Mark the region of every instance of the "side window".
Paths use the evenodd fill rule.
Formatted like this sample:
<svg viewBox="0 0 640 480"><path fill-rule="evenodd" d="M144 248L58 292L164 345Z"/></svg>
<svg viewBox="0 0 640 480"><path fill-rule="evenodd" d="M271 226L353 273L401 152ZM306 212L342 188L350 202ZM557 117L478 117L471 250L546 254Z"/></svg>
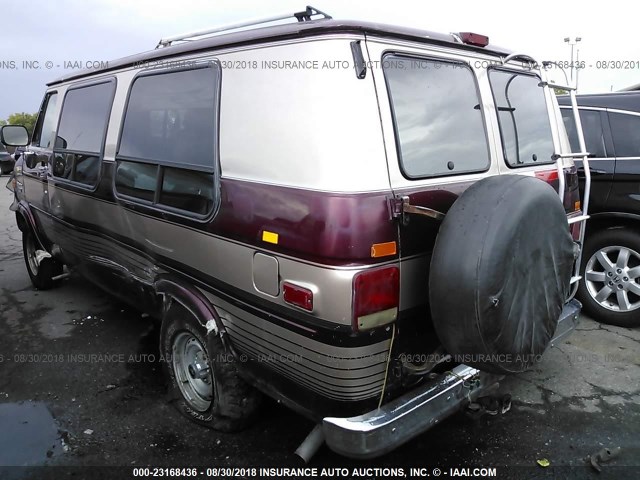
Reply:
<svg viewBox="0 0 640 480"><path fill-rule="evenodd" d="M118 192L125 195L139 198L150 202L154 201L155 192L157 183L158 166L145 163L122 161L118 162L116 176L116 188Z"/></svg>
<svg viewBox="0 0 640 480"><path fill-rule="evenodd" d="M115 186L117 193L149 202L160 207L166 207L203 216L212 211L215 199L218 92L220 80L219 66L213 63L200 68L143 75L135 79L131 89L125 115L117 157L118 167L116 171Z"/></svg>
<svg viewBox="0 0 640 480"><path fill-rule="evenodd" d="M615 157L640 157L640 116L619 113L609 112L609 118L614 145L615 153Z"/></svg>
<svg viewBox="0 0 640 480"><path fill-rule="evenodd" d="M31 144L38 147L47 148L53 148L52 141L55 135L56 109L58 94L54 92L46 95L39 113L32 139Z"/></svg>
<svg viewBox="0 0 640 480"><path fill-rule="evenodd" d="M395 55L385 55L383 66L392 106L398 151L403 172L408 178L420 178L483 171L489 167L489 153L479 98L472 70L464 65Z"/></svg>
<svg viewBox="0 0 640 480"><path fill-rule="evenodd" d="M590 153L590 157L599 158L605 158L608 156L606 151L601 112L599 111L580 109L580 118L582 125L586 149ZM574 116L572 110L563 108L561 109L563 120L570 142L572 152L580 152Z"/></svg>
<svg viewBox="0 0 640 480"><path fill-rule="evenodd" d="M68 90L64 99L57 135L54 147L53 175L59 178L63 178L80 183L93 186L97 183L100 169L101 155L115 89L115 82L110 81L103 83L95 84Z"/></svg>

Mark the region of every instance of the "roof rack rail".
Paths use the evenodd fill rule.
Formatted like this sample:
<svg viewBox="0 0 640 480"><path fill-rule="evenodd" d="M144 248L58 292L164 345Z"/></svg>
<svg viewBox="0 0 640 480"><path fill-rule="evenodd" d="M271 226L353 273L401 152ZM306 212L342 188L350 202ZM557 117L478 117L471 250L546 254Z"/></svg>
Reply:
<svg viewBox="0 0 640 480"><path fill-rule="evenodd" d="M251 26L275 22L281 20L294 18L299 22L305 22L313 20L312 17L321 15L323 19L333 19L330 15L311 6L306 6L305 10L300 12L288 13L264 18L248 20L243 22L225 25L213 28L173 36L160 39L155 49L170 46L173 42L182 41L192 41L199 37L206 36L238 29Z"/></svg>

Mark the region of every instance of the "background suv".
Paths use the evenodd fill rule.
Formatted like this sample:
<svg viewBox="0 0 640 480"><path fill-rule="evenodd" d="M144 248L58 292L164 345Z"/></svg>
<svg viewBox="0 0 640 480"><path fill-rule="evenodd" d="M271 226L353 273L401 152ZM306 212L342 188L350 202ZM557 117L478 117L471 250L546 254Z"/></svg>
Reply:
<svg viewBox="0 0 640 480"><path fill-rule="evenodd" d="M585 311L601 322L622 326L640 326L640 91L577 96L581 119L587 150L590 154L592 181L590 210L591 218L587 223L585 247L582 259L582 279L577 296L583 302ZM558 98L573 151L580 151L568 95ZM575 161L580 168L581 162Z"/></svg>

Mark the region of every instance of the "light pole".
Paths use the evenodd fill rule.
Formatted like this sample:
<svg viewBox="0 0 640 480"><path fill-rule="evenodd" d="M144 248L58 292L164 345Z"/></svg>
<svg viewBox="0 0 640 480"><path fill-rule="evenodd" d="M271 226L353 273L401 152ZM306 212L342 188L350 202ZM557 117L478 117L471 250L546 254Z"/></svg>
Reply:
<svg viewBox="0 0 640 480"><path fill-rule="evenodd" d="M574 82L574 67L575 69L574 60L574 48L576 44L582 40L581 37L574 37L573 39L570 37L565 37L563 41L571 46L571 53L570 76L572 84L573 86ZM577 87L577 74L576 77L576 82L575 86Z"/></svg>

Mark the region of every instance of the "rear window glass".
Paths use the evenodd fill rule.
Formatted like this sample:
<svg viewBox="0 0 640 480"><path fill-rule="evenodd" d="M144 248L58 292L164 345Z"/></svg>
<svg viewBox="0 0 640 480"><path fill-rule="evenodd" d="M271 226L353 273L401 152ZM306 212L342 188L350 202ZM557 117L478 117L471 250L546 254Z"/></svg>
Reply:
<svg viewBox="0 0 640 480"><path fill-rule="evenodd" d="M590 157L601 158L607 157L601 114L599 111L587 110L580 110L580 118L582 126L586 150L590 153ZM574 116L572 110L562 108L562 116L571 146L572 152L580 152L580 148L578 140Z"/></svg>
<svg viewBox="0 0 640 480"><path fill-rule="evenodd" d="M184 164L214 168L214 149L216 133L216 93L218 73L217 67L213 67L148 75L137 78L132 86L126 112L118 156L134 159L141 159L161 163Z"/></svg>
<svg viewBox="0 0 640 480"><path fill-rule="evenodd" d="M502 140L503 151L507 164L512 167L527 166L538 164L551 163L554 152L548 113L543 89L539 85L540 79L533 75L501 70L490 70L489 77L497 110Z"/></svg>
<svg viewBox="0 0 640 480"><path fill-rule="evenodd" d="M640 157L640 116L631 115L619 113L610 112L609 115L610 124L613 138L616 157Z"/></svg>
<svg viewBox="0 0 640 480"><path fill-rule="evenodd" d="M405 175L410 178L421 178L441 175L483 171L489 167L489 155L483 119L474 75L470 68L463 65L420 58L385 55L383 65L392 107L401 166Z"/></svg>

